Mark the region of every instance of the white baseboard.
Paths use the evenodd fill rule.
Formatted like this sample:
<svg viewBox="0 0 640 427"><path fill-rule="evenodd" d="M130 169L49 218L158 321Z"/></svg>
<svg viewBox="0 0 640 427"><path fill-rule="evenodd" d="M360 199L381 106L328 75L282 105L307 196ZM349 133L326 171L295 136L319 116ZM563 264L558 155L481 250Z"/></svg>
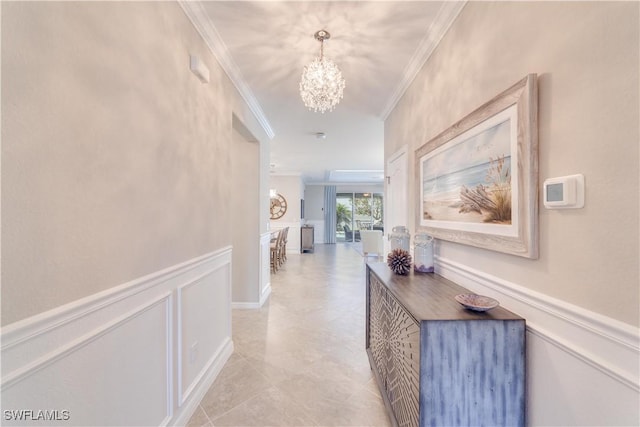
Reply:
<svg viewBox="0 0 640 427"><path fill-rule="evenodd" d="M261 307L270 295L271 291L271 275L270 252L270 241L271 233L264 233L261 237L261 253L260 260L261 258L260 273L260 290L259 306Z"/></svg>
<svg viewBox="0 0 640 427"><path fill-rule="evenodd" d="M7 326L1 332L2 350L2 410L67 410L75 425L174 425L176 421L185 418L191 407L199 402L201 389L213 380L233 351L231 336L231 248L224 249L207 254ZM3 425L30 424L29 420L3 420ZM197 350L189 357L188 350L191 343L197 343ZM141 394L149 398L140 402Z"/></svg>
<svg viewBox="0 0 640 427"><path fill-rule="evenodd" d="M215 355L207 365L207 369L202 372L201 378L196 382L194 387L190 394L190 398L182 407L181 411L172 424L175 426L182 426L186 425L197 409L200 402L217 377L228 360L234 351L233 342L230 340L226 340L219 353Z"/></svg>
<svg viewBox="0 0 640 427"><path fill-rule="evenodd" d="M597 425L602 422L608 425L638 425L640 413L637 403L640 398L640 334L638 328L507 281L482 271L477 270L449 259L436 257L436 272L470 290L497 299L501 305L526 319L527 329L529 396L529 424L544 425ZM555 406L563 400L567 410L560 410ZM586 391L591 387L597 388L592 394ZM633 406L627 402L637 402Z"/></svg>
<svg viewBox="0 0 640 427"><path fill-rule="evenodd" d="M261 306L259 302L232 302L231 307L234 310L238 309L239 310L248 310L259 309Z"/></svg>
<svg viewBox="0 0 640 427"><path fill-rule="evenodd" d="M261 294L259 302L231 302L231 309L247 310L251 309L252 310L261 308L269 297L271 293L271 288L270 283L264 291Z"/></svg>
<svg viewBox="0 0 640 427"><path fill-rule="evenodd" d="M268 299L271 293L271 287L270 282L267 287L263 289L263 291L260 298L260 306L261 308Z"/></svg>

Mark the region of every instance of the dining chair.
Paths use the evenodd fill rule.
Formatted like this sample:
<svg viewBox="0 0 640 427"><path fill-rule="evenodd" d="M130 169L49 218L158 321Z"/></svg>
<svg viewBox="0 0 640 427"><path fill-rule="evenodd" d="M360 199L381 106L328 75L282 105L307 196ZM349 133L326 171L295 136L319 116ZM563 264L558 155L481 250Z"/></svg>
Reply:
<svg viewBox="0 0 640 427"><path fill-rule="evenodd" d="M285 227L283 230L283 238L281 244L281 263L284 263L287 259L287 253L286 248L288 241L288 237L289 227Z"/></svg>
<svg viewBox="0 0 640 427"><path fill-rule="evenodd" d="M272 239L270 243L270 258L271 272L276 273L280 265L279 256L281 242L283 234L283 230L279 230L276 235L275 239Z"/></svg>

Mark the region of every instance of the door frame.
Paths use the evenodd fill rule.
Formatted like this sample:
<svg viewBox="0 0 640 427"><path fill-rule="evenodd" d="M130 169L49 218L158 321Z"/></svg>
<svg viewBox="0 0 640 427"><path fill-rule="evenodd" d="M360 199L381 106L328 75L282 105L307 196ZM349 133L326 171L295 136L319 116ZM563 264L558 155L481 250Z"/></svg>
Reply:
<svg viewBox="0 0 640 427"><path fill-rule="evenodd" d="M392 227L396 225L404 225L409 226L408 204L409 200L408 183L409 185L409 161L408 157L409 153L408 145L405 144L397 151L390 156L385 164L384 197L384 229L387 235L392 232ZM396 200L395 196L390 198L390 192L395 194L395 190L399 192L403 203L399 203L402 212L399 216L403 217L400 222L390 214L390 204ZM404 171L404 179L399 182L394 181L393 187L391 187L390 180L390 174L392 166L398 161ZM386 253L388 252L388 239L383 239ZM392 221L397 222L394 225Z"/></svg>

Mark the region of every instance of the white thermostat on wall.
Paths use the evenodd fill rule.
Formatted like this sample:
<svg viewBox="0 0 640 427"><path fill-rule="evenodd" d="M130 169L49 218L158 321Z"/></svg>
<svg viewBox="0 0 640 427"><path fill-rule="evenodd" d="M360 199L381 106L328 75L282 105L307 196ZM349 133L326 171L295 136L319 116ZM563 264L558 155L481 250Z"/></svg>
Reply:
<svg viewBox="0 0 640 427"><path fill-rule="evenodd" d="M584 195L585 191L584 178L585 177L581 174L567 176L554 178L550 178L544 181L544 206L548 209L576 209L584 207Z"/></svg>

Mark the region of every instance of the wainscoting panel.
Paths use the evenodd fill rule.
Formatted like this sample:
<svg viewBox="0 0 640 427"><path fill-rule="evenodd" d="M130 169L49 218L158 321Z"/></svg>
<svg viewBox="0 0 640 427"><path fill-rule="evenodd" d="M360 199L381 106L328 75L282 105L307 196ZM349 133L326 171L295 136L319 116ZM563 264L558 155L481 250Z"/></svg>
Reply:
<svg viewBox="0 0 640 427"><path fill-rule="evenodd" d="M324 220L306 220L306 224L315 226L314 227L314 240L315 244L324 244L325 242L324 228L325 226Z"/></svg>
<svg viewBox="0 0 640 427"><path fill-rule="evenodd" d="M159 301L113 321L105 327L73 340L31 366L12 382L12 386L3 391L3 410L17 410L24 409L68 411L69 420L63 424L90 425L99 420L105 425L157 425L166 424L172 413L171 398L170 327L170 295ZM12 425L3 412L4 425ZM126 348L127 351L112 351L119 348ZM147 356L155 353L153 359Z"/></svg>
<svg viewBox="0 0 640 427"><path fill-rule="evenodd" d="M534 291L448 259L436 257L436 272L474 292L495 298L506 308L525 318L527 323L528 425L553 425L574 426L597 425L640 425L640 383L640 332L637 328Z"/></svg>
<svg viewBox="0 0 640 427"><path fill-rule="evenodd" d="M178 290L178 336L179 344L178 364L181 368L179 375L179 393L178 400L180 405L184 404L211 364L215 362L215 357L226 343L225 339L231 336L230 323L231 310L230 306L225 307L217 306L216 301L230 300L230 289L226 286L230 281L230 263L212 272L208 272L195 280L182 286Z"/></svg>
<svg viewBox="0 0 640 427"><path fill-rule="evenodd" d="M270 245L271 233L269 232L261 235L260 242L260 273L259 277L260 283L260 297L259 304L260 308L268 298L271 292L271 280L270 257Z"/></svg>
<svg viewBox="0 0 640 427"><path fill-rule="evenodd" d="M109 425L176 425L186 422L232 352L230 305L230 280L231 248L224 249L205 255L2 328L2 425L81 425L86 426ZM196 342L193 359L185 358L185 348ZM179 386L185 378L188 394Z"/></svg>
<svg viewBox="0 0 640 427"><path fill-rule="evenodd" d="M287 238L288 241L287 246L287 253L295 254L300 252L300 231L301 225L300 221L292 222L282 222L278 220L272 220L270 224L272 231L289 227L289 230Z"/></svg>

